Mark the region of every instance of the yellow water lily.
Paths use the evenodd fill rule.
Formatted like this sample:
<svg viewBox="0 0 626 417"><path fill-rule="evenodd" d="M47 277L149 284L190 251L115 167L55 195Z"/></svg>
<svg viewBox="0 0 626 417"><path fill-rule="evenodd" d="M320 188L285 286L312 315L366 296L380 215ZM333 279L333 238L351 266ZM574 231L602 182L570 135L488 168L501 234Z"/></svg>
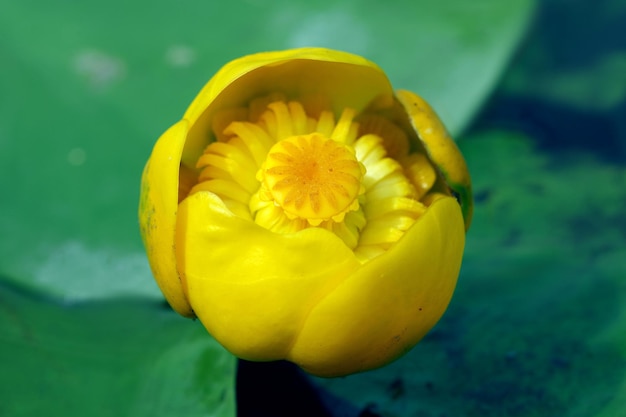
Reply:
<svg viewBox="0 0 626 417"><path fill-rule="evenodd" d="M139 213L142 236L154 277L171 306L181 315L198 318L216 340L239 358L261 361L286 359L319 376L338 376L380 367L410 350L442 316L453 294L461 263L465 234L472 212L470 181L464 160L435 113L423 99L407 90L394 92L382 69L362 57L329 49L307 48L244 56L225 65L200 92L181 119L159 138L143 172Z"/></svg>

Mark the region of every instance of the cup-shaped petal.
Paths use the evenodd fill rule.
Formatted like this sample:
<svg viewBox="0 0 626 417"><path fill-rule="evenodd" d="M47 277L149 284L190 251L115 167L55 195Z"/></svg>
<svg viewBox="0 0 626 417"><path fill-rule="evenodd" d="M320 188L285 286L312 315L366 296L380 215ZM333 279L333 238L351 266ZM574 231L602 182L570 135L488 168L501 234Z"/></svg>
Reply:
<svg viewBox="0 0 626 417"><path fill-rule="evenodd" d="M436 201L397 244L382 255L364 265L346 278L312 309L302 329L289 354L288 358L310 372L322 376L338 376L380 367L405 353L419 341L436 323L444 313L451 299L458 277L465 241L462 216L457 203L453 198L445 197Z"/></svg>

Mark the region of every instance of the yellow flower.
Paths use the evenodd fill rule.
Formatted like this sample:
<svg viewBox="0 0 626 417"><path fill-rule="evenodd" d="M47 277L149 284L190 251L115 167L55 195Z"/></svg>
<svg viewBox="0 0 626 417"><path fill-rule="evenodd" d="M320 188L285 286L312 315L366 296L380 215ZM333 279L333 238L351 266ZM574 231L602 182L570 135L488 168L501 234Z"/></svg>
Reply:
<svg viewBox="0 0 626 417"><path fill-rule="evenodd" d="M379 367L409 351L440 318L451 299L461 264L465 232L471 219L472 203L470 181L464 160L435 113L421 97L407 91L394 92L385 74L374 64L356 55L325 49L309 48L251 55L229 62L207 83L180 120L159 138L143 173L139 214L142 235L154 276L169 303L181 315L198 318L218 342L240 358L263 361L286 359L321 377L343 375Z"/></svg>

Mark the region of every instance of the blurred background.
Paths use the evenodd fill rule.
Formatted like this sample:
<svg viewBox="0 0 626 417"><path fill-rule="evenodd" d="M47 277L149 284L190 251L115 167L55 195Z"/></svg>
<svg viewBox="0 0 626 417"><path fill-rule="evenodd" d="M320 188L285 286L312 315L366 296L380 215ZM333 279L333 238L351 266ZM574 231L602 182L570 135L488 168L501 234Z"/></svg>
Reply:
<svg viewBox="0 0 626 417"><path fill-rule="evenodd" d="M626 42L626 1L622 0L474 0L398 0L385 3L368 0L329 1L133 1L86 2L34 0L15 2L3 1L0 16L0 364L0 416L71 415L235 416L235 360L210 338L199 324L176 316L165 306L150 272L140 240L136 217L140 174L158 135L178 120L199 89L225 62L248 53L302 46L324 46L361 54L385 69L395 87L416 91L435 107L462 149L473 177L476 208L457 291L443 319L425 339L405 357L383 369L339 379L305 379L331 416L621 416L626 408Z"/></svg>

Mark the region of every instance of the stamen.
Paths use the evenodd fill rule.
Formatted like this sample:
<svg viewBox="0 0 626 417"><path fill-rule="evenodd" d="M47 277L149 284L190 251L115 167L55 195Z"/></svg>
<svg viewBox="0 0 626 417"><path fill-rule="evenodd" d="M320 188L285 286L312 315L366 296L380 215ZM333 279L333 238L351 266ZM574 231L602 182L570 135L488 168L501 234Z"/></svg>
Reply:
<svg viewBox="0 0 626 417"><path fill-rule="evenodd" d="M225 133L238 137L245 145L253 157L257 165L260 166L266 157L268 151L275 142L267 133L266 131L256 124L245 122L233 122L225 129Z"/></svg>
<svg viewBox="0 0 626 417"><path fill-rule="evenodd" d="M308 133L308 119L302 106L298 103L294 102L289 102L288 106L293 122L293 133L299 135Z"/></svg>
<svg viewBox="0 0 626 417"><path fill-rule="evenodd" d="M218 141L225 142L232 137L225 129L234 121L243 120L247 120L249 112L247 108L237 107L238 108L227 109L216 114L212 121L212 130Z"/></svg>
<svg viewBox="0 0 626 417"><path fill-rule="evenodd" d="M412 213L421 213L426 210L426 206L422 203L411 198L401 197L392 197L379 200L374 204L368 205L366 209L367 216L371 221L387 215L391 212L411 214Z"/></svg>
<svg viewBox="0 0 626 417"><path fill-rule="evenodd" d="M282 102L286 101L286 96L281 93L272 93L272 94L254 99L250 102L249 107L249 121L254 123L258 122L262 114L266 112L268 107L270 103L277 102Z"/></svg>
<svg viewBox="0 0 626 417"><path fill-rule="evenodd" d="M437 176L434 168L424 154L414 153L400 160L404 168L405 174L417 190L417 198L421 199L433 186L436 180Z"/></svg>
<svg viewBox="0 0 626 417"><path fill-rule="evenodd" d="M358 129L358 125L356 125L352 122L355 115L354 109L347 108L342 112L341 116L330 137L332 139L339 142L350 145L353 143L356 138L357 133Z"/></svg>
<svg viewBox="0 0 626 417"><path fill-rule="evenodd" d="M281 140L289 137L294 134L293 125L293 118L292 118L286 103L282 102L275 102L268 105L268 109L272 110L275 116L276 124L276 139Z"/></svg>
<svg viewBox="0 0 626 417"><path fill-rule="evenodd" d="M240 147L234 146L232 142L229 143L215 142L208 146L204 153L198 160L197 167L211 166L216 167L228 173L234 182L246 189L251 193L255 191L258 187L254 177L246 168L255 164L253 159ZM210 178L204 172L200 174L200 180L206 180Z"/></svg>
<svg viewBox="0 0 626 417"><path fill-rule="evenodd" d="M316 131L325 136L326 137L330 137L332 134L335 125L334 118L333 114L329 111L325 111L321 113L321 114L319 119L317 123Z"/></svg>
<svg viewBox="0 0 626 417"><path fill-rule="evenodd" d="M397 159L408 154L409 150L409 140L406 133L398 126L386 118L376 114L368 114L359 118L359 137L368 134L373 134L383 138L383 147L385 148L387 155L391 158Z"/></svg>

